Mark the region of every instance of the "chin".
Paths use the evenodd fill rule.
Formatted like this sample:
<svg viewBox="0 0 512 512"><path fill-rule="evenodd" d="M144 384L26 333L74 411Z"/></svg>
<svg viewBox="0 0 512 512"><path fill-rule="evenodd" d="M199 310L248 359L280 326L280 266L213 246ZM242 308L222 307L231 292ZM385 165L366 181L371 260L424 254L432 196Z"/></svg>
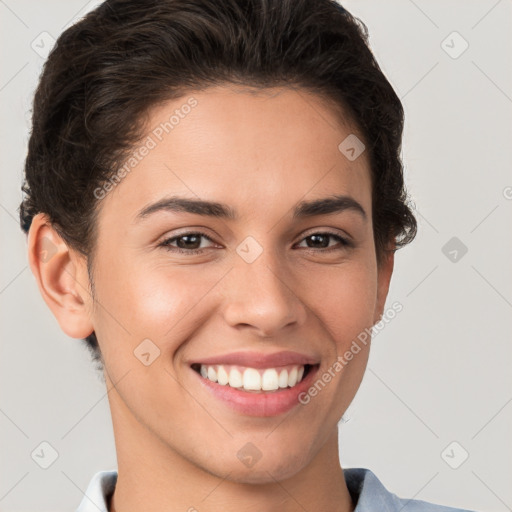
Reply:
<svg viewBox="0 0 512 512"><path fill-rule="evenodd" d="M213 471L208 472L233 482L244 484L262 484L273 483L291 478L305 467L307 463L304 459L303 453L292 455L284 449L282 450L276 450L266 458L264 452L259 459L242 461L237 458L224 460L224 464Z"/></svg>

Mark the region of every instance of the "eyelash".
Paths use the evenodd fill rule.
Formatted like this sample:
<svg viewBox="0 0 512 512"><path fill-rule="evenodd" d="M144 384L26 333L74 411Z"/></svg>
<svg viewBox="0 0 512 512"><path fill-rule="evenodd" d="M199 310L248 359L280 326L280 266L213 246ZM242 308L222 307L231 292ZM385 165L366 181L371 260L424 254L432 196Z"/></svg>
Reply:
<svg viewBox="0 0 512 512"><path fill-rule="evenodd" d="M199 232L186 232L174 237L166 239L161 243L158 246L163 248L171 252L184 253L191 255L201 254L201 253L210 248L196 249L186 249L170 246L170 243L183 237L189 236L191 235L200 236L214 243L214 242L210 237L203 233ZM318 249L306 247L304 249L315 252L320 251L324 253L343 249L354 245L350 241L342 237L338 233L323 232L318 232L312 233L303 238L300 242L315 235L319 235L328 236L337 239L340 243L340 247L322 248Z"/></svg>

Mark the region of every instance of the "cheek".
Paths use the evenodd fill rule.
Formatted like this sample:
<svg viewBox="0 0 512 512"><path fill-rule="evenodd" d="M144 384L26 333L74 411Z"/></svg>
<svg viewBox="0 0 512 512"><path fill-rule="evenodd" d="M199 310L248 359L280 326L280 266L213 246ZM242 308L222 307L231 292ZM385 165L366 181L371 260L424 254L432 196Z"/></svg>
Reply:
<svg viewBox="0 0 512 512"><path fill-rule="evenodd" d="M339 352L344 347L350 344L359 334L372 326L376 304L377 289L376 272L372 264L363 260L348 262L337 267L331 266L317 269L313 278L305 272L298 278L305 302L307 301L308 308L315 314L328 335L336 344Z"/></svg>
<svg viewBox="0 0 512 512"><path fill-rule="evenodd" d="M123 347L129 355L145 339L151 339L162 352L173 352L181 341L198 326L198 315L204 309L198 306L205 298L208 303L208 294L224 273L219 267L210 271L200 271L192 266L171 267L169 266L133 265L129 267L115 266L106 263L103 270L98 269L97 301L102 304L96 309L95 326L97 334L109 345L115 342L117 351ZM105 347L107 351L114 347Z"/></svg>

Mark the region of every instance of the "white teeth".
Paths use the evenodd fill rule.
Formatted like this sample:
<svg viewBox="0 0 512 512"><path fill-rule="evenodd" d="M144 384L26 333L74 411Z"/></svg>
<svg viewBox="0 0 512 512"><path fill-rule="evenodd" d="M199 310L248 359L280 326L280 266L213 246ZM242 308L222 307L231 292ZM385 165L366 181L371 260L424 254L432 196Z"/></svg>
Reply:
<svg viewBox="0 0 512 512"><path fill-rule="evenodd" d="M286 369L282 371L279 376L278 383L280 388L286 388L288 385L288 372Z"/></svg>
<svg viewBox="0 0 512 512"><path fill-rule="evenodd" d="M261 390L261 377L259 373L256 369L248 368L243 372L243 385L244 389L251 390Z"/></svg>
<svg viewBox="0 0 512 512"><path fill-rule="evenodd" d="M229 373L229 385L230 387L239 388L243 386L243 381L241 372L238 369L234 368Z"/></svg>
<svg viewBox="0 0 512 512"><path fill-rule="evenodd" d="M229 377L226 371L223 366L219 366L217 373L217 377L218 383L222 385L226 385L229 381Z"/></svg>
<svg viewBox="0 0 512 512"><path fill-rule="evenodd" d="M215 370L211 365L210 367L208 367L207 375L208 379L214 382L218 381L217 380L217 374Z"/></svg>
<svg viewBox="0 0 512 512"><path fill-rule="evenodd" d="M275 391L281 388L293 387L302 380L304 373L304 365L291 365L284 369L270 368L265 369L245 368L232 365L200 365L200 372L201 376L213 382L217 382L221 385L228 385L234 388L241 388L248 391Z"/></svg>
<svg viewBox="0 0 512 512"><path fill-rule="evenodd" d="M274 369L266 369L262 376L262 381L261 390L276 390L279 388L278 379L278 372Z"/></svg>
<svg viewBox="0 0 512 512"><path fill-rule="evenodd" d="M297 377L298 373L297 371L297 367L295 367L290 371L288 379L288 385L292 387L293 386L297 383Z"/></svg>

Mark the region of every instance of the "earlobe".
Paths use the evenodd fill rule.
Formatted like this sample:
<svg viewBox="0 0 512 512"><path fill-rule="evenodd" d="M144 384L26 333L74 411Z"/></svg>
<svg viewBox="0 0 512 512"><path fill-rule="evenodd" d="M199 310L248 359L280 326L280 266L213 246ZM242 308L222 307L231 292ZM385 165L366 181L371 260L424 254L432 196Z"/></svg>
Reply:
<svg viewBox="0 0 512 512"><path fill-rule="evenodd" d="M34 217L28 235L28 258L30 267L38 285L41 295L56 318L62 330L69 336L73 338L85 338L94 331L89 313L92 305L92 301L89 290L89 281L84 258L80 256L67 245L52 226L46 215L40 213Z"/></svg>
<svg viewBox="0 0 512 512"><path fill-rule="evenodd" d="M390 282L394 266L394 256L395 250L393 248L385 251L381 261L378 266L378 277L377 300L374 323L377 323L381 318L384 312L384 309L389 289Z"/></svg>

